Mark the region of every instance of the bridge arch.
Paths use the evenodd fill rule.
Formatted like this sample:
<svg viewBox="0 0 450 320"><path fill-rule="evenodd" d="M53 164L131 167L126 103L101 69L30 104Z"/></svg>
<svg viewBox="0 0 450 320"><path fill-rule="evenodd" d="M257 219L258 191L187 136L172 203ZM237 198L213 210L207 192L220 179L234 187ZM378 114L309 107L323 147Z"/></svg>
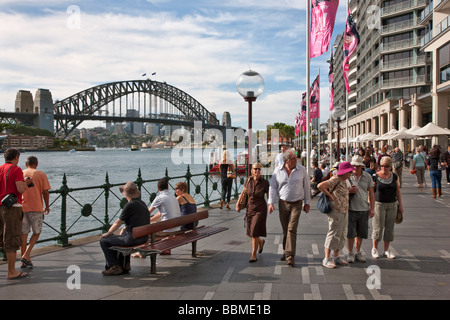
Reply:
<svg viewBox="0 0 450 320"><path fill-rule="evenodd" d="M91 119L96 112L102 112L102 108L118 99L133 93L140 93L149 94L161 98L171 104L183 114L184 120L191 122L196 121L200 121L204 126L221 127L215 115L208 111L201 103L185 92L175 87L164 82L159 82L148 79L146 80L135 80L114 82L102 84L79 92L69 97L54 103L54 108L57 134L63 133L66 137L85 120ZM133 119L133 121L155 121L155 119L145 117ZM109 117L104 117L97 120L104 120ZM111 119L118 120L118 117L111 117ZM126 120L124 116L122 121Z"/></svg>

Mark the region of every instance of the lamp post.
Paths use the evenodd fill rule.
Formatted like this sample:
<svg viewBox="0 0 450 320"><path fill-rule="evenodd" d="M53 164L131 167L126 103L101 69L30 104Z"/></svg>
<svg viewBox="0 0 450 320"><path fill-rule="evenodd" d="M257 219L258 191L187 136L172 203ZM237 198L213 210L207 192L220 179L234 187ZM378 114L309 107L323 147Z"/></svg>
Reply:
<svg viewBox="0 0 450 320"><path fill-rule="evenodd" d="M320 129L322 140L322 149L324 155L325 153L325 135L327 132L327 126L323 124L324 125L321 125ZM319 142L320 144L320 141Z"/></svg>
<svg viewBox="0 0 450 320"><path fill-rule="evenodd" d="M339 125L341 121L345 120L346 116L345 114L345 110L341 107L335 107L332 112L331 114L333 118L337 123L337 148L336 146L337 152L337 157L336 161L340 161L340 142L339 135L340 127Z"/></svg>
<svg viewBox="0 0 450 320"><path fill-rule="evenodd" d="M248 158L249 156L248 165L248 176L252 175L251 174L252 156L252 104L256 100L259 95L261 95L264 89L264 80L262 76L258 73L252 70L248 70L240 75L236 82L236 88L238 92L248 103Z"/></svg>

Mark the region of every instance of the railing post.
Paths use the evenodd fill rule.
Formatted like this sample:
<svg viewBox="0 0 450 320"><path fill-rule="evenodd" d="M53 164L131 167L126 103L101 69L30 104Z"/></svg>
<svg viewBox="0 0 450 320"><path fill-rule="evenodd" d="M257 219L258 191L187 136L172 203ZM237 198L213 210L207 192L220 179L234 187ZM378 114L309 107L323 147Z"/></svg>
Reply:
<svg viewBox="0 0 450 320"><path fill-rule="evenodd" d="M67 206L67 196L69 192L69 187L68 189L66 175L64 172L63 178L62 185L60 189L61 197L62 198L61 205L61 219L60 234L58 242L58 245L63 246L67 246L69 245L68 241L68 237L66 228Z"/></svg>
<svg viewBox="0 0 450 320"><path fill-rule="evenodd" d="M187 171L185 176L187 183L187 193L190 194L190 188L192 175L190 171L190 167L188 164L187 169Z"/></svg>
<svg viewBox="0 0 450 320"><path fill-rule="evenodd" d="M137 186L139 191L141 191L141 188L143 184L142 174L141 173L141 169L139 168L138 172L138 176L135 182Z"/></svg>
<svg viewBox="0 0 450 320"><path fill-rule="evenodd" d="M104 187L105 195L105 217L104 219L105 223L103 228L103 232L107 232L109 229L111 225L110 224L108 211L109 209L108 204L109 206L109 194L111 186L109 182L109 176L107 172L106 174Z"/></svg>
<svg viewBox="0 0 450 320"><path fill-rule="evenodd" d="M206 165L205 176L205 198L204 207L208 207L210 206L209 195L208 189L209 175L209 170L208 165Z"/></svg>

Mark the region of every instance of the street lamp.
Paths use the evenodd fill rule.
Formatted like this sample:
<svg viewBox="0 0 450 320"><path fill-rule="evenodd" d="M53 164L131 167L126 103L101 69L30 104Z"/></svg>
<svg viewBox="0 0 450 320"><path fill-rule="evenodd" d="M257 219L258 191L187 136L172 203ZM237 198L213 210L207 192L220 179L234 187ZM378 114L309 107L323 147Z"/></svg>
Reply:
<svg viewBox="0 0 450 320"><path fill-rule="evenodd" d="M252 102L256 101L257 97L263 93L264 87L264 80L262 76L257 72L252 70L248 70L240 75L236 82L236 87L238 92L248 103L248 158L249 156L248 165L248 176L252 175L251 174L252 152L252 147L251 143L252 137Z"/></svg>
<svg viewBox="0 0 450 320"><path fill-rule="evenodd" d="M337 153L337 157L336 161L340 161L340 142L339 135L340 127L339 125L341 121L345 120L346 116L345 114L345 110L341 107L336 107L332 110L331 114L333 118L337 123L337 148L336 146Z"/></svg>

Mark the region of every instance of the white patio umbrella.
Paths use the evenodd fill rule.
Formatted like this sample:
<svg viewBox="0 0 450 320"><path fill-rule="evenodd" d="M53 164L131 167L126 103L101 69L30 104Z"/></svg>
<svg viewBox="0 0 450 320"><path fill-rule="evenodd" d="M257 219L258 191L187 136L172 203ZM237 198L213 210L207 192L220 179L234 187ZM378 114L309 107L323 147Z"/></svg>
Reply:
<svg viewBox="0 0 450 320"><path fill-rule="evenodd" d="M410 133L415 134L420 128L421 130L421 127L416 125L412 127L405 132Z"/></svg>
<svg viewBox="0 0 450 320"><path fill-rule="evenodd" d="M416 137L416 135L412 133L408 133L408 129L404 127L403 127L396 133L389 138L393 140L406 139L412 139Z"/></svg>
<svg viewBox="0 0 450 320"><path fill-rule="evenodd" d="M367 133L366 136L365 135L362 139L362 141L370 141L374 140L379 137L379 136L373 133Z"/></svg>
<svg viewBox="0 0 450 320"><path fill-rule="evenodd" d="M353 139L354 140L350 142L354 142L358 143L364 141L363 138L368 134L362 134L360 135L359 135Z"/></svg>
<svg viewBox="0 0 450 320"><path fill-rule="evenodd" d="M440 127L435 124L431 122L427 124L427 125L420 129L415 132L415 135L420 137L429 136L450 135L450 130L445 128Z"/></svg>
<svg viewBox="0 0 450 320"><path fill-rule="evenodd" d="M391 136L398 132L396 129L391 129L390 131L375 139L375 141L389 140Z"/></svg>

